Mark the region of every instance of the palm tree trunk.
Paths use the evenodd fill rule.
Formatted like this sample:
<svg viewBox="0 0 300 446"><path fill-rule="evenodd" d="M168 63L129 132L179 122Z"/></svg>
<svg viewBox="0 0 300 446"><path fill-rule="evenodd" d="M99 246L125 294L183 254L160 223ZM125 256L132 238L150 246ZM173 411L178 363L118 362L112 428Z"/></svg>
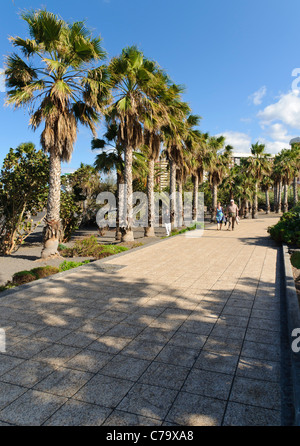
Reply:
<svg viewBox="0 0 300 446"><path fill-rule="evenodd" d="M248 205L249 219L252 213L253 203L250 199L248 202Z"/></svg>
<svg viewBox="0 0 300 446"><path fill-rule="evenodd" d="M255 185L254 197L252 211L252 218L255 219L257 218L258 208L258 186L257 181Z"/></svg>
<svg viewBox="0 0 300 446"><path fill-rule="evenodd" d="M273 187L274 195L274 211L275 213L277 209L278 195L277 182L275 182Z"/></svg>
<svg viewBox="0 0 300 446"><path fill-rule="evenodd" d="M176 165L175 163L171 158L169 162L170 164L170 221L173 229L175 226L176 204Z"/></svg>
<svg viewBox="0 0 300 446"><path fill-rule="evenodd" d="M266 204L266 214L269 214L270 212L270 204L269 191L267 188L265 192Z"/></svg>
<svg viewBox="0 0 300 446"><path fill-rule="evenodd" d="M124 176L126 188L126 195L125 199L126 211L126 225L122 229L122 242L134 241L133 230L133 215L132 196L133 192L132 181L132 166L133 152L133 148L129 146L126 146L125 153L125 163Z"/></svg>
<svg viewBox="0 0 300 446"><path fill-rule="evenodd" d="M145 237L155 237L154 224L154 218L155 220L154 211L154 173L155 163L154 159L149 159L148 165L149 173L148 171L147 182L147 186L148 208L148 225L144 230Z"/></svg>
<svg viewBox="0 0 300 446"><path fill-rule="evenodd" d="M214 222L216 218L217 199L218 193L218 186L216 182L214 182L212 186L212 207L211 218L211 222Z"/></svg>
<svg viewBox="0 0 300 446"><path fill-rule="evenodd" d="M41 255L42 259L52 256L58 255L58 244L62 236L62 232L60 218L60 201L61 179L61 163L60 156L56 154L54 150L51 150L50 154L49 177L49 190L47 206L47 212L45 220L46 224L43 233L43 247Z"/></svg>
<svg viewBox="0 0 300 446"><path fill-rule="evenodd" d="M298 178L296 177L294 177L293 184L293 200L294 206L296 206L298 202Z"/></svg>
<svg viewBox="0 0 300 446"><path fill-rule="evenodd" d="M276 208L277 213L281 213L282 207L282 183L280 180L278 183L277 201L277 210Z"/></svg>
<svg viewBox="0 0 300 446"><path fill-rule="evenodd" d="M182 179L180 176L180 178L178 181L178 226L181 227L183 226L183 188Z"/></svg>
<svg viewBox="0 0 300 446"><path fill-rule="evenodd" d="M197 175L196 175L192 177L193 183L193 193L192 212L192 220L195 221L196 221L198 212L198 194L199 184L199 180Z"/></svg>
<svg viewBox="0 0 300 446"><path fill-rule="evenodd" d="M284 181L283 187L284 191L283 208L284 213L287 212L288 212L288 184L285 182Z"/></svg>
<svg viewBox="0 0 300 446"><path fill-rule="evenodd" d="M117 241L121 240L122 236L122 234L120 230L120 189L119 191L121 181L121 177L119 173L117 171L117 179L116 206L116 227L115 238Z"/></svg>

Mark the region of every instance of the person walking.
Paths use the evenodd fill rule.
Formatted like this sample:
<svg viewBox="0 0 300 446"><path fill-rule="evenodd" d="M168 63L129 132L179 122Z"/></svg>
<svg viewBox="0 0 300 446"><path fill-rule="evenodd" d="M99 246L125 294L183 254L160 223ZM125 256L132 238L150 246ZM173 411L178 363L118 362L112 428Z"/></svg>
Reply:
<svg viewBox="0 0 300 446"><path fill-rule="evenodd" d="M164 217L166 232L167 238L171 233L171 229L170 214L169 210L167 209L165 213Z"/></svg>
<svg viewBox="0 0 300 446"><path fill-rule="evenodd" d="M223 209L220 202L219 201L216 210L216 216L217 226L217 230L222 230L222 226L224 219L224 214Z"/></svg>
<svg viewBox="0 0 300 446"><path fill-rule="evenodd" d="M231 198L230 203L227 208L227 215L229 223L227 231L228 229L229 231L231 227L233 231L234 229L235 223L239 213L239 210L233 199L232 200Z"/></svg>

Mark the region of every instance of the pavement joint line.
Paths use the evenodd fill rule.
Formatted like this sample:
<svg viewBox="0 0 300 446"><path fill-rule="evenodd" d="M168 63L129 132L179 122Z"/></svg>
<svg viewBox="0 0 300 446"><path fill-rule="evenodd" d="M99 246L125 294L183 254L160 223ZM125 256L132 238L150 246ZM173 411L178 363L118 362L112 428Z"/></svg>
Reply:
<svg viewBox="0 0 300 446"><path fill-rule="evenodd" d="M245 332L242 341L242 343L238 357L238 360L236 364L234 373L234 377L232 381L226 404L223 415L221 423L221 426L225 425L224 424L225 418L230 400L230 396L231 396L235 379L237 375L238 367L242 355L242 351L245 341L246 334L249 327L250 320L257 292L259 286L260 280L258 280L258 281L255 292L254 299L252 303L251 310L249 315L247 324ZM265 261L267 254L267 247L265 250L265 254L263 263L261 268L260 277L261 279L262 272L264 267ZM247 267L254 253L255 249L254 249L251 255L245 268Z"/></svg>
<svg viewBox="0 0 300 446"><path fill-rule="evenodd" d="M211 334L217 323L218 318L213 326L210 331L208 335L206 340L193 364L182 385L177 394L164 419L164 423L166 421L168 416L174 405L188 378L189 377L194 366L206 344ZM217 282L232 264L236 259L236 257L234 257L223 273L220 277L215 283L217 283ZM230 298L234 291L236 287L238 281L237 281L233 289L232 289L230 294L226 300L226 302L223 307L224 309L224 307ZM250 257L251 257L254 251L255 247L253 249ZM224 411L224 416L226 412L226 407ZM248 261L245 267L245 269L248 263ZM222 421L221 424L222 426Z"/></svg>

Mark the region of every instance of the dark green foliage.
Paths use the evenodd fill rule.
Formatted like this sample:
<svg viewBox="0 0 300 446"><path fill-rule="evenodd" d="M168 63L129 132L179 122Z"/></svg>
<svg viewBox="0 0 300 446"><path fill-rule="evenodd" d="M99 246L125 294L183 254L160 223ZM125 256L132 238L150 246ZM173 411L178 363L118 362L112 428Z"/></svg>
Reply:
<svg viewBox="0 0 300 446"><path fill-rule="evenodd" d="M82 216L82 210L79 203L76 201L76 197L73 193L63 192L61 194L60 211L60 215L63 231L63 237L62 242L66 242L70 240L71 237L75 230L79 228Z"/></svg>
<svg viewBox="0 0 300 446"><path fill-rule="evenodd" d="M47 199L48 190L47 188L49 169L48 157L41 151L36 151L33 143L25 143L20 145L15 149L10 149L4 160L0 176L0 252L3 254L10 254L14 249L16 244L21 243L27 234L31 232L34 225L31 219L27 219L27 214L34 215L43 210Z"/></svg>
<svg viewBox="0 0 300 446"><path fill-rule="evenodd" d="M277 224L273 226L268 228L268 232L270 233L272 239L276 240L278 242L283 242L291 245L295 245L300 247L300 204L296 206L288 212L283 214L280 220Z"/></svg>
<svg viewBox="0 0 300 446"><path fill-rule="evenodd" d="M291 256L291 262L294 267L300 270L300 252L298 251L294 251L292 255Z"/></svg>
<svg viewBox="0 0 300 446"><path fill-rule="evenodd" d="M19 272L18 272L13 275L12 282L15 285L20 285L28 283L33 281L36 280L36 276L30 271L21 271Z"/></svg>

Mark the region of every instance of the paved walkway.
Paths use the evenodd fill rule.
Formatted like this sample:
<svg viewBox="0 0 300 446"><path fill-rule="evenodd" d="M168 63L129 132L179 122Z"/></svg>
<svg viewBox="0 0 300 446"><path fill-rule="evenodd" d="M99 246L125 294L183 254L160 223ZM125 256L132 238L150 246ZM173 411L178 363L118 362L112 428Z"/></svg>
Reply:
<svg viewBox="0 0 300 446"><path fill-rule="evenodd" d="M265 229L279 219L262 218L242 222L234 232L207 230L202 238L174 237L109 260L106 265L123 267L114 271L85 268L31 287L0 299L0 326L6 330L7 352L0 355L0 425L147 425L183 426L216 425L280 425L280 387L279 382L280 348L279 297L276 285L276 268L278 249L268 237Z"/></svg>

